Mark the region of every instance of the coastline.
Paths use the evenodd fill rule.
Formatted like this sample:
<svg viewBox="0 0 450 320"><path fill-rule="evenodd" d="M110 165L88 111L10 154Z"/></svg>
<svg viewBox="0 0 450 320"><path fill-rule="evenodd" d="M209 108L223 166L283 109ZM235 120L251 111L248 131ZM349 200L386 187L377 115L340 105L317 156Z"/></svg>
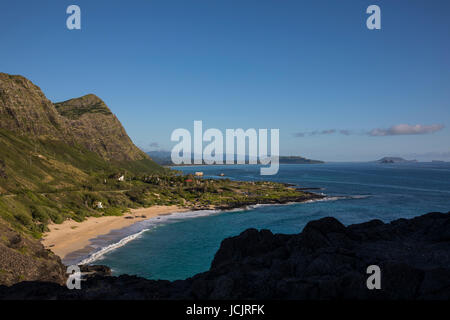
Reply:
<svg viewBox="0 0 450 320"><path fill-rule="evenodd" d="M444 300L450 297L448 256L450 251L450 242L446 235L450 219L450 213L434 212L408 219L399 218L389 222L370 220L347 226L335 218L329 217L313 220L299 233L287 234L274 234L263 230L248 229L235 236L226 238L216 252L208 270L179 281L153 280L140 276L125 274L118 276L111 275L110 268L102 266L81 269L88 274L80 290L71 290L63 283L57 284L47 281L31 281L18 283L11 286L0 286L0 299L75 300L125 300L129 299L150 300L231 300L244 297L259 300L307 300L313 298L319 300L331 300L336 299L352 301L356 299L391 300ZM375 250L378 260L389 276L387 290L374 291L366 289L364 271L373 261L373 256L366 253ZM394 264L391 258L400 252L409 252L399 255ZM224 281L235 284L224 289ZM311 261L316 263L311 277ZM290 283L288 290L279 283ZM323 289L311 292L311 287ZM349 283L344 286L335 285L341 283ZM433 232L429 232L430 226L434 227ZM263 248L270 248L270 254ZM336 271L330 275L330 269Z"/></svg>
<svg viewBox="0 0 450 320"><path fill-rule="evenodd" d="M129 213L119 216L89 217L85 220L81 222L77 222L73 220L67 220L60 224L53 224L49 225L50 231L45 233L41 241L45 248L50 250L62 259L71 253L85 248L90 245L91 240L103 235L107 234L114 230L125 228L139 222L160 216L178 212L189 211L189 209L180 207L174 205L172 206L154 206L147 208L131 209Z"/></svg>
<svg viewBox="0 0 450 320"><path fill-rule="evenodd" d="M130 209L130 212L120 216L89 217L80 223L73 220L67 220L60 224L53 224L49 225L50 231L45 233L41 241L45 248L50 250L64 261L70 257L72 261L73 254L81 254L86 257L94 253L93 246L94 242L101 237L108 235L114 232L124 230L140 222L163 216L167 216L176 213L211 210L218 211L223 211L239 209L244 209L259 205L282 205L298 203L306 203L325 198L325 195L309 192L304 192L304 195L300 197L276 199L266 199L266 201L248 201L244 203L235 203L226 205L205 207L203 206L190 206L182 207L174 205L168 206L158 205L146 208Z"/></svg>

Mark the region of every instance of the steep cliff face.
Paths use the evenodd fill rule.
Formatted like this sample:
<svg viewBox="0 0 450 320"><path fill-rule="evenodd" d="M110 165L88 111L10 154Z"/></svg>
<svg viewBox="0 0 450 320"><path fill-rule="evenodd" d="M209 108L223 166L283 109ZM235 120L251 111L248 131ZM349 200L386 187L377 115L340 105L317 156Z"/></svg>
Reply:
<svg viewBox="0 0 450 320"><path fill-rule="evenodd" d="M163 170L143 152L134 145L119 121L102 100L92 94L55 104L49 101L38 86L22 76L0 73L0 195L6 193L16 193L20 190L30 190L42 192L53 191L70 188L75 189L82 184L89 183L91 172L129 171L135 173Z"/></svg>
<svg viewBox="0 0 450 320"><path fill-rule="evenodd" d="M110 161L127 161L150 160L148 156L133 144L120 122L101 99L92 94L62 102L54 104L45 97L40 88L22 76L0 73L0 128L31 138L41 138L64 141L70 144L77 144L97 154L104 159Z"/></svg>
<svg viewBox="0 0 450 320"><path fill-rule="evenodd" d="M24 77L17 75L11 75L0 72L0 128L6 129L22 135L46 137L57 139L61 139L65 133L66 125L64 120L59 114L52 103L45 97L40 88Z"/></svg>
<svg viewBox="0 0 450 320"><path fill-rule="evenodd" d="M90 94L85 96L54 104L57 110L61 116L67 119L68 125L77 143L98 154L107 160L126 161L142 160L149 157L134 145L119 121L102 100L93 94Z"/></svg>

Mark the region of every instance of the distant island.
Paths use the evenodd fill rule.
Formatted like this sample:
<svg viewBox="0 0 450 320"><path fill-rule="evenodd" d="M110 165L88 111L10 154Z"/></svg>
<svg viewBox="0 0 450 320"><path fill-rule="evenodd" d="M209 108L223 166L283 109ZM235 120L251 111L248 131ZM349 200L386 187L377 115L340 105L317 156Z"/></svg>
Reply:
<svg viewBox="0 0 450 320"><path fill-rule="evenodd" d="M282 164L322 164L326 162L319 160L315 160L309 159L299 156L280 156L279 161Z"/></svg>
<svg viewBox="0 0 450 320"><path fill-rule="evenodd" d="M384 157L380 159L375 161L375 162L380 163L386 164L387 163L413 163L418 161L416 160L407 160L403 158L399 157Z"/></svg>
<svg viewBox="0 0 450 320"><path fill-rule="evenodd" d="M179 165L174 164L171 159L171 152L167 151L150 151L146 153L152 158L153 162L154 161L160 165L167 166L182 166L185 164ZM308 159L300 156L279 156L279 164L319 164L324 163L324 161ZM248 163L248 157L246 157L246 163ZM207 165L204 162L203 165ZM193 157L192 162L193 164ZM225 165L225 160L224 163Z"/></svg>

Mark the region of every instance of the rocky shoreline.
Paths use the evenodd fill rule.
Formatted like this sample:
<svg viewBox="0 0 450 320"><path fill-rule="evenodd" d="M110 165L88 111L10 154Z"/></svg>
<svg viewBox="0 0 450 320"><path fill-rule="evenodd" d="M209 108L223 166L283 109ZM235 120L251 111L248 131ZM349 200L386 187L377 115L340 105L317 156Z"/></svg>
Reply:
<svg viewBox="0 0 450 320"><path fill-rule="evenodd" d="M307 201L323 199L327 196L324 195L306 191L302 191L302 196L287 197L283 197L274 199L265 199L263 201L256 199L250 199L246 201L229 203L231 204L215 205L212 209L211 207L197 206L188 206L189 209L194 210L203 210L207 209L222 210L230 210L244 208L255 205L276 205L294 203L302 203Z"/></svg>
<svg viewBox="0 0 450 320"><path fill-rule="evenodd" d="M21 282L10 287L0 286L0 299L170 299L303 299L450 299L450 213L431 213L411 219L400 219L387 223L375 220L346 227L337 220L331 217L309 222L301 233L292 235L274 234L267 230L248 229L238 236L223 240L209 271L196 275L189 279L176 281L152 280L126 275L116 277L108 276L109 270L105 267L89 267L84 270L90 274L80 290L70 290L56 283L46 282ZM370 264L381 268L381 290L369 290L365 284L369 275L365 272Z"/></svg>

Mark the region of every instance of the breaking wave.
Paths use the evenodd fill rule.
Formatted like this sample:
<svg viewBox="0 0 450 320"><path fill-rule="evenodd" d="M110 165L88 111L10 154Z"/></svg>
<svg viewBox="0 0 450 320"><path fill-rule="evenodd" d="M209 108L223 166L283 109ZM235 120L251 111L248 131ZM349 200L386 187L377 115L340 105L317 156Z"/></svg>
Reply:
<svg viewBox="0 0 450 320"><path fill-rule="evenodd" d="M319 199L314 199L305 201L304 203L324 202L331 201L345 200L360 199L364 199L370 197L370 195L354 195L350 196L327 196L323 198Z"/></svg>
<svg viewBox="0 0 450 320"><path fill-rule="evenodd" d="M138 239L141 235L150 230L158 226L168 222L174 222L186 219L207 216L225 211L215 210L195 210L197 211L176 212L156 217L151 218L137 223L125 229L132 230L139 230L139 231L127 236L116 242L100 248L89 255L76 264L81 265L90 264L102 258L106 254L121 247L125 245L131 241ZM237 211L235 210L228 210L231 211Z"/></svg>
<svg viewBox="0 0 450 320"><path fill-rule="evenodd" d="M139 231L127 236L116 242L103 247L92 253L87 257L81 260L78 264L90 264L102 258L106 254L121 247L134 240L137 239L146 232L162 224L188 219L207 216L224 212L232 212L250 210L268 206L282 206L296 204L300 204L297 202L289 202L291 203L279 204L260 204L252 205L242 208L237 208L229 210L201 210L182 212L177 212L166 215L156 217L145 220L132 225L130 230L139 230ZM326 198L309 200L302 202L303 203L321 202L356 199L363 199L371 196L369 195L354 195L352 196L326 196Z"/></svg>
<svg viewBox="0 0 450 320"><path fill-rule="evenodd" d="M93 253L87 258L78 263L79 265L87 264L91 263L99 259L105 254L111 251L123 246L129 242L136 239L149 229L144 229L139 232L135 234L126 237L117 242L107 246Z"/></svg>

